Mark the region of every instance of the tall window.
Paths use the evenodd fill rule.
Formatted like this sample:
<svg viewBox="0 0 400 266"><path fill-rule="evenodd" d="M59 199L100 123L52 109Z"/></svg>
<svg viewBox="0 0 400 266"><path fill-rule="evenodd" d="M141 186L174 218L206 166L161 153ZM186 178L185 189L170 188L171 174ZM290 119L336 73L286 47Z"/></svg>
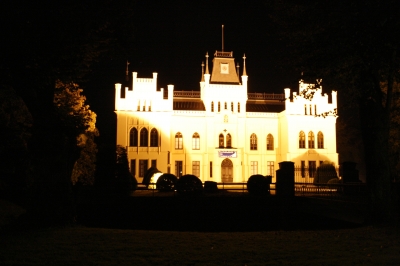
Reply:
<svg viewBox="0 0 400 266"><path fill-rule="evenodd" d="M151 167L156 168L157 168L157 160L151 160Z"/></svg>
<svg viewBox="0 0 400 266"><path fill-rule="evenodd" d="M200 178L200 161L192 161L192 174Z"/></svg>
<svg viewBox="0 0 400 266"><path fill-rule="evenodd" d="M227 107L227 102L225 102L224 104L224 108L226 111Z"/></svg>
<svg viewBox="0 0 400 266"><path fill-rule="evenodd" d="M309 177L313 177L315 176L316 168L316 161L309 161L309 167L308 165L309 170L308 168L309 172Z"/></svg>
<svg viewBox="0 0 400 266"><path fill-rule="evenodd" d="M231 148L232 146L232 139L230 134L228 133L226 137L226 147Z"/></svg>
<svg viewBox="0 0 400 266"><path fill-rule="evenodd" d="M219 145L220 149L222 147L224 147L224 135L221 133L219 136Z"/></svg>
<svg viewBox="0 0 400 266"><path fill-rule="evenodd" d="M210 176L212 179L213 174L212 176L213 169L212 165L212 161L210 161Z"/></svg>
<svg viewBox="0 0 400 266"><path fill-rule="evenodd" d="M131 160L130 167L130 171L133 177L136 177L136 160Z"/></svg>
<svg viewBox="0 0 400 266"><path fill-rule="evenodd" d="M274 161L267 161L267 175L274 177Z"/></svg>
<svg viewBox="0 0 400 266"><path fill-rule="evenodd" d="M315 148L315 143L314 134L311 130L308 134L308 148L311 149Z"/></svg>
<svg viewBox="0 0 400 266"><path fill-rule="evenodd" d="M143 178L145 173L148 168L148 160L139 160L139 177Z"/></svg>
<svg viewBox="0 0 400 266"><path fill-rule="evenodd" d="M274 139L272 135L273 134L268 134L267 137L267 150L274 150Z"/></svg>
<svg viewBox="0 0 400 266"><path fill-rule="evenodd" d="M140 146L143 147L147 147L148 145L148 130L146 128L142 128L140 132Z"/></svg>
<svg viewBox="0 0 400 266"><path fill-rule="evenodd" d="M301 161L301 177L305 178L303 177L307 176L305 174L306 172L305 167L306 169L305 162L306 161Z"/></svg>
<svg viewBox="0 0 400 266"><path fill-rule="evenodd" d="M214 102L211 102L211 112L214 112Z"/></svg>
<svg viewBox="0 0 400 266"><path fill-rule="evenodd" d="M317 145L318 149L323 149L324 147L324 137L322 132L320 130L317 135L317 140L318 144Z"/></svg>
<svg viewBox="0 0 400 266"><path fill-rule="evenodd" d="M234 105L232 101L231 103L231 110L233 113L234 109Z"/></svg>
<svg viewBox="0 0 400 266"><path fill-rule="evenodd" d="M307 115L307 105L306 104L304 105L305 115Z"/></svg>
<svg viewBox="0 0 400 266"><path fill-rule="evenodd" d="M240 113L240 103L238 103L238 113Z"/></svg>
<svg viewBox="0 0 400 266"><path fill-rule="evenodd" d="M176 132L175 139L175 149L179 149L177 150L183 149L183 140L182 135L179 131L177 134Z"/></svg>
<svg viewBox="0 0 400 266"><path fill-rule="evenodd" d="M183 162L181 161L175 161L175 177L176 175L179 179L183 174L183 171L182 173L183 167Z"/></svg>
<svg viewBox="0 0 400 266"><path fill-rule="evenodd" d="M253 133L250 137L250 150L257 150L257 138L256 134Z"/></svg>
<svg viewBox="0 0 400 266"><path fill-rule="evenodd" d="M129 141L129 146L133 147L137 147L138 145L138 132L136 128L135 127L130 130Z"/></svg>
<svg viewBox="0 0 400 266"><path fill-rule="evenodd" d="M220 102L218 102L218 111L219 113L221 109Z"/></svg>
<svg viewBox="0 0 400 266"><path fill-rule="evenodd" d="M196 132L195 132L192 137L192 149L195 150L199 150L200 148L200 137L198 133Z"/></svg>
<svg viewBox="0 0 400 266"><path fill-rule="evenodd" d="M153 147L158 147L158 131L154 128L153 128L150 133L150 146Z"/></svg>
<svg viewBox="0 0 400 266"><path fill-rule="evenodd" d="M254 175L258 174L258 162L256 161L251 161L250 168L250 175Z"/></svg>
<svg viewBox="0 0 400 266"><path fill-rule="evenodd" d="M300 131L299 136L299 148L305 148L305 133L302 131Z"/></svg>

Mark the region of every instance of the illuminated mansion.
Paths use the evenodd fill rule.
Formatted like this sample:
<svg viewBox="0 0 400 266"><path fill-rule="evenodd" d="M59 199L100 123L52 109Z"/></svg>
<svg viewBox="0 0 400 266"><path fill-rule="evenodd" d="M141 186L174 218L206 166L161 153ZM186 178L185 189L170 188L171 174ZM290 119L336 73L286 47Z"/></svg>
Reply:
<svg viewBox="0 0 400 266"><path fill-rule="evenodd" d="M253 174L271 175L275 177L275 172L279 167L278 163L284 161L293 161L295 165L307 169L316 169L324 160L338 165L338 155L336 151L336 114L329 113L337 108L337 91L332 91L331 97L323 93L320 84L307 84L300 80L298 93L286 88L283 94L248 93L248 80L244 56L242 75L239 75L239 65L235 65L235 60L232 52L223 52L215 51L210 72L207 53L202 72L199 91L175 91L173 85L168 85L167 89L157 87L157 73L153 73L153 78L139 78L137 72L133 72L127 87L119 83L115 84L115 111L117 118L117 144L127 148L127 153L131 171L138 181L142 182L146 170L152 166L164 173L172 173L179 177L185 174L197 175L202 181L231 182L245 182ZM304 97L304 92L313 93L313 98Z"/></svg>

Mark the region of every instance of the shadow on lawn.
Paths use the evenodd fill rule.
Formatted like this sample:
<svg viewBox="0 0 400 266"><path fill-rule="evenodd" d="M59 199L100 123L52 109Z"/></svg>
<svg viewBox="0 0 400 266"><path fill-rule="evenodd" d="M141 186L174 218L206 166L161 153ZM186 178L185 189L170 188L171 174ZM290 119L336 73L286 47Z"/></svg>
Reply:
<svg viewBox="0 0 400 266"><path fill-rule="evenodd" d="M78 205L78 223L91 227L98 227L128 229L147 230L190 231L228 232L249 231L290 230L307 230L334 229L354 227L361 225L352 222L330 218L315 213L302 211L302 204L295 198L287 201L274 196L264 197L241 196L235 197L185 197L181 196L169 197L135 197L121 198L108 196L110 197L93 197L82 200Z"/></svg>

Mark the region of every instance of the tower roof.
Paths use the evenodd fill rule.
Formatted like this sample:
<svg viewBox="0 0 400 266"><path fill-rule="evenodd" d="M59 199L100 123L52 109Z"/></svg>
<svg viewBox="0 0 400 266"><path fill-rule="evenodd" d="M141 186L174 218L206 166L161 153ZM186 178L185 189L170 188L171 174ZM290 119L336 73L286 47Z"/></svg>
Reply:
<svg viewBox="0 0 400 266"><path fill-rule="evenodd" d="M233 52L216 51L214 54L213 64L211 78L211 83L223 83L236 84L240 84L239 78L235 68L235 64L233 56Z"/></svg>

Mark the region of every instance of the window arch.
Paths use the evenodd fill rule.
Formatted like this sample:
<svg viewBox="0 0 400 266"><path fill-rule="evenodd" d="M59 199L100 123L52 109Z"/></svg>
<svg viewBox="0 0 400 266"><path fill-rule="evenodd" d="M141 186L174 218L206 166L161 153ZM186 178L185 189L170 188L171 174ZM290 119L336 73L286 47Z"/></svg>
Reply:
<svg viewBox="0 0 400 266"><path fill-rule="evenodd" d="M158 147L158 131L154 128L153 128L150 133L150 147Z"/></svg>
<svg viewBox="0 0 400 266"><path fill-rule="evenodd" d="M224 135L221 133L219 136L219 145L220 149L222 147L224 147Z"/></svg>
<svg viewBox="0 0 400 266"><path fill-rule="evenodd" d="M183 149L183 138L181 133L179 131L177 134L176 132L175 139L175 149Z"/></svg>
<svg viewBox="0 0 400 266"><path fill-rule="evenodd" d="M256 134L252 133L254 134L251 134L250 139L250 150L257 150L257 138Z"/></svg>
<svg viewBox="0 0 400 266"><path fill-rule="evenodd" d="M147 147L148 145L148 132L147 128L142 128L140 132L140 146L143 147Z"/></svg>
<svg viewBox="0 0 400 266"><path fill-rule="evenodd" d="M299 148L305 148L305 133L302 131L300 131L299 136Z"/></svg>
<svg viewBox="0 0 400 266"><path fill-rule="evenodd" d="M267 150L274 150L274 139L272 135L273 134L268 134L267 137Z"/></svg>
<svg viewBox="0 0 400 266"><path fill-rule="evenodd" d="M129 146L133 147L137 147L138 145L138 130L134 127L130 130L129 139Z"/></svg>
<svg viewBox="0 0 400 266"><path fill-rule="evenodd" d="M308 134L308 148L311 149L315 148L315 145L314 134L311 130Z"/></svg>
<svg viewBox="0 0 400 266"><path fill-rule="evenodd" d="M226 137L226 146L227 148L231 148L232 146L232 139L230 134L228 133Z"/></svg>
<svg viewBox="0 0 400 266"><path fill-rule="evenodd" d="M318 144L317 145L318 149L323 149L324 147L324 137L322 132L320 130L317 135L317 140Z"/></svg>
<svg viewBox="0 0 400 266"><path fill-rule="evenodd" d="M199 150L200 148L200 137L198 133L196 132L195 132L192 137L192 149L195 150Z"/></svg>

